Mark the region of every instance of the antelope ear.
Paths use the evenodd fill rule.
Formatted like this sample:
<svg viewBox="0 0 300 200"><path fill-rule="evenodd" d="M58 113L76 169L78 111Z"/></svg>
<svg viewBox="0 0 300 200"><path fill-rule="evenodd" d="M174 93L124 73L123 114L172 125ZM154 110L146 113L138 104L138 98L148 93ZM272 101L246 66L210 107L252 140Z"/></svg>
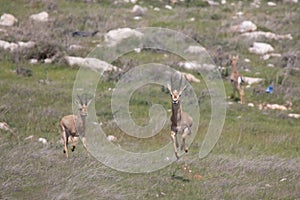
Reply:
<svg viewBox="0 0 300 200"><path fill-rule="evenodd" d="M185 89L186 89L187 85L186 85L180 90L179 94L180 96Z"/></svg>
<svg viewBox="0 0 300 200"><path fill-rule="evenodd" d="M167 84L167 87L170 93L171 95L172 93L172 92L170 84Z"/></svg>
<svg viewBox="0 0 300 200"><path fill-rule="evenodd" d="M92 101L92 99L91 99L87 102L86 106L90 106L89 105Z"/></svg>

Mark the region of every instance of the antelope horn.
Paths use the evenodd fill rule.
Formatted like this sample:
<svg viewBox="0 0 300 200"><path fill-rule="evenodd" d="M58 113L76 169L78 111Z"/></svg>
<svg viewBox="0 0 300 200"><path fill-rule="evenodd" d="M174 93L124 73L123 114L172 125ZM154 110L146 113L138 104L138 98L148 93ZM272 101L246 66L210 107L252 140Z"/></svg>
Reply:
<svg viewBox="0 0 300 200"><path fill-rule="evenodd" d="M87 99L87 95L85 98L85 104L86 106L88 102Z"/></svg>
<svg viewBox="0 0 300 200"><path fill-rule="evenodd" d="M78 98L81 105L83 105L83 102L79 95L77 95Z"/></svg>

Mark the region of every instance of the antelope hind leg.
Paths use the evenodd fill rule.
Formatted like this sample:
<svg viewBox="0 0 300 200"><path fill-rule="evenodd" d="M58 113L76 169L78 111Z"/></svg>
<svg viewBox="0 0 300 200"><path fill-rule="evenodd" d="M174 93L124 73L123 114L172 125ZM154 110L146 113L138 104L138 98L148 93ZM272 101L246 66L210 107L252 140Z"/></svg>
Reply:
<svg viewBox="0 0 300 200"><path fill-rule="evenodd" d="M66 154L66 158L68 158L68 151L67 147L68 143L68 138L66 134L66 132L63 128L62 136L64 143L64 151L62 151Z"/></svg>
<svg viewBox="0 0 300 200"><path fill-rule="evenodd" d="M185 128L183 134L182 135L182 139L181 150L184 150L187 154L188 150L188 149L185 144L186 137L188 136L189 132L190 132L188 128Z"/></svg>
<svg viewBox="0 0 300 200"><path fill-rule="evenodd" d="M176 145L177 141L176 135L174 131L171 131L171 137L174 148L174 152L177 159L179 159L178 153L177 150L177 143Z"/></svg>

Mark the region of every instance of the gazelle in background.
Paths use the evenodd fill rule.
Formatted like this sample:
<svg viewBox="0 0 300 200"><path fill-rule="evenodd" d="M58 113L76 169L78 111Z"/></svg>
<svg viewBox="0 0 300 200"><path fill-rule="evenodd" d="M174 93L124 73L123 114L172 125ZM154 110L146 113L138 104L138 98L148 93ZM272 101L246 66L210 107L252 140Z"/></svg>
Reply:
<svg viewBox="0 0 300 200"><path fill-rule="evenodd" d="M236 68L237 62L239 58L237 54L236 56L230 56L232 67L230 79L232 85L233 91L232 98L235 98L235 94L237 90L238 91L240 100L240 103L243 104L244 90L244 79L242 75L238 73L237 69Z"/></svg>
<svg viewBox="0 0 300 200"><path fill-rule="evenodd" d="M64 144L64 151L63 151L66 155L67 159L68 157L68 146L69 138L72 145L72 147L71 151L74 151L75 149L76 144L75 137L81 137L83 144L88 153L89 153L87 146L85 135L86 127L86 118L88 114L88 106L91 101L87 102L87 98L85 98L85 102L81 101L83 100L78 95L78 101L76 101L79 107L79 111L78 115L68 115L63 117L60 122L60 126L62 131L62 137Z"/></svg>
<svg viewBox="0 0 300 200"><path fill-rule="evenodd" d="M171 77L171 85L168 84L168 89L170 93L172 100L172 105L171 126L171 136L172 142L174 146L174 152L177 159L179 159L177 149L179 146L177 138L178 133L182 135L182 139L181 150L183 150L188 153L188 149L185 145L185 140L187 136L191 134L191 129L193 122L193 120L191 116L187 113L182 111L181 101L180 98L182 94L186 87L186 85L182 88L181 89L182 79L182 74L180 80L179 91L175 90L171 87L173 83L172 78L172 74Z"/></svg>

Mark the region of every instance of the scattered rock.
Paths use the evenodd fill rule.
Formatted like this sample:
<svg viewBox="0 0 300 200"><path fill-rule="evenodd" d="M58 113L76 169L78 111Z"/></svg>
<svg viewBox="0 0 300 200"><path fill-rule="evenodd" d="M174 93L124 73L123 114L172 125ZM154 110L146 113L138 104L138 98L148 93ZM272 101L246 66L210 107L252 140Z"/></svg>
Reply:
<svg viewBox="0 0 300 200"><path fill-rule="evenodd" d="M220 5L220 3L212 0L206 0L207 3L211 6L216 6Z"/></svg>
<svg viewBox="0 0 300 200"><path fill-rule="evenodd" d="M116 142L117 141L117 137L116 137L112 135L108 135L107 137L108 141L112 142Z"/></svg>
<svg viewBox="0 0 300 200"><path fill-rule="evenodd" d="M277 4L273 2L267 2L267 4L268 6L273 7L277 6Z"/></svg>
<svg viewBox="0 0 300 200"><path fill-rule="evenodd" d="M68 50L74 50L72 51L76 50L80 50L84 49L84 47L80 45L72 44L74 45L70 45L68 48Z"/></svg>
<svg viewBox="0 0 300 200"><path fill-rule="evenodd" d="M277 53L269 53L271 54L266 54L262 56L263 60L267 60L271 58L272 57L281 57L281 54Z"/></svg>
<svg viewBox="0 0 300 200"><path fill-rule="evenodd" d="M185 50L185 52L196 54L199 54L207 51L206 50L204 47L200 46L189 46L188 49Z"/></svg>
<svg viewBox="0 0 300 200"><path fill-rule="evenodd" d="M298 0L282 0L286 3L298 3Z"/></svg>
<svg viewBox="0 0 300 200"><path fill-rule="evenodd" d="M108 46L115 46L123 40L128 38L130 37L134 37L141 38L143 35L144 34L136 30L128 28L120 28L118 29L112 30L107 33L104 35L104 39Z"/></svg>
<svg viewBox="0 0 300 200"><path fill-rule="evenodd" d="M257 27L253 22L248 20L249 21L243 21L240 25L234 26L232 28L233 31L236 31L240 33L251 32L255 31L257 28Z"/></svg>
<svg viewBox="0 0 300 200"><path fill-rule="evenodd" d="M264 80L261 78L246 77L243 77L245 82L250 85L261 82L262 81Z"/></svg>
<svg viewBox="0 0 300 200"><path fill-rule="evenodd" d="M160 11L160 8L156 7L155 6L154 11L158 11L156 12Z"/></svg>
<svg viewBox="0 0 300 200"><path fill-rule="evenodd" d="M31 64L37 64L38 62L38 60L36 59L30 59L29 62Z"/></svg>
<svg viewBox="0 0 300 200"><path fill-rule="evenodd" d="M198 83L201 81L193 75L189 73L181 72L181 73L184 77L185 79L191 83L193 82Z"/></svg>
<svg viewBox="0 0 300 200"><path fill-rule="evenodd" d="M146 13L147 9L148 8L144 8L138 5L134 5L131 12L135 15L140 16L144 15Z"/></svg>
<svg viewBox="0 0 300 200"><path fill-rule="evenodd" d="M254 104L252 103L248 103L248 107L254 107Z"/></svg>
<svg viewBox="0 0 300 200"><path fill-rule="evenodd" d="M291 34L287 34L281 35L270 32L258 31L253 31L255 32L250 32L244 33L241 35L249 38L251 38L256 39L262 37L269 39L279 40L281 39L285 39L292 40L293 38Z"/></svg>
<svg viewBox="0 0 300 200"><path fill-rule="evenodd" d="M47 22L49 17L49 14L47 12L43 11L43 12L36 14L32 14L30 17L30 19L35 21L42 22Z"/></svg>
<svg viewBox="0 0 300 200"><path fill-rule="evenodd" d="M252 54L253 53L261 55L266 54L266 53L274 51L274 49L270 44L259 42L254 42L253 45L253 47L250 47L249 50Z"/></svg>
<svg viewBox="0 0 300 200"><path fill-rule="evenodd" d="M87 67L91 69L101 73L108 72L119 72L123 71L121 69L106 62L95 58L86 58L78 57L66 56L65 58L68 64L71 66L77 65L83 67Z"/></svg>
<svg viewBox="0 0 300 200"><path fill-rule="evenodd" d="M298 119L299 117L300 119L300 114L293 113L289 113L288 116L289 117Z"/></svg>
<svg viewBox="0 0 300 200"><path fill-rule="evenodd" d="M5 13L0 17L0 25L3 26L13 26L14 24L14 23L18 22L17 17L16 19L13 15Z"/></svg>
<svg viewBox="0 0 300 200"><path fill-rule="evenodd" d="M165 8L169 10L172 10L173 8L173 7L169 5L165 5Z"/></svg>
<svg viewBox="0 0 300 200"><path fill-rule="evenodd" d="M39 138L38 141L44 144L47 144L47 140L44 138Z"/></svg>
<svg viewBox="0 0 300 200"><path fill-rule="evenodd" d="M16 42L18 43L9 42L2 40L0 40L0 48L4 48L3 49L12 51L12 52L18 49L19 48L33 48L35 45L35 43L31 41L27 42Z"/></svg>

